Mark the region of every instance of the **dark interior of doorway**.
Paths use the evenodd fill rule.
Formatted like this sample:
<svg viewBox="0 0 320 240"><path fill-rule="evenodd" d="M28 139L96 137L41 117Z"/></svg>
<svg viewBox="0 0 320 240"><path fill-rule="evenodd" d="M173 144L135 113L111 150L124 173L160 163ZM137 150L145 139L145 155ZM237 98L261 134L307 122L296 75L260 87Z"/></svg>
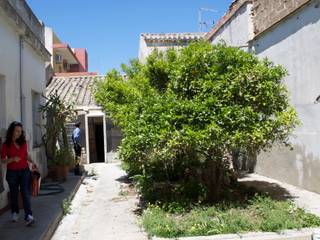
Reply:
<svg viewBox="0 0 320 240"><path fill-rule="evenodd" d="M103 128L103 124L96 124L95 127L95 134L97 157L97 162L104 162L105 157L104 156L104 139Z"/></svg>

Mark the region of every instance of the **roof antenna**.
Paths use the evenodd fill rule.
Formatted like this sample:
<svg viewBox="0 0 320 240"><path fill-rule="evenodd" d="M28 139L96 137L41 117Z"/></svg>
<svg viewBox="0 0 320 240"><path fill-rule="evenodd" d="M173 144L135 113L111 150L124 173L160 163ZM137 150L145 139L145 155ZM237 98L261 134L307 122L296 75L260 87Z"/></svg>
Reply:
<svg viewBox="0 0 320 240"><path fill-rule="evenodd" d="M202 20L202 13L206 11L206 12L210 12L217 13L218 11L214 9L208 8L199 8L198 13L198 23L199 27L198 31L201 32L203 32L203 26L208 27L208 23ZM214 25L214 20L213 23Z"/></svg>

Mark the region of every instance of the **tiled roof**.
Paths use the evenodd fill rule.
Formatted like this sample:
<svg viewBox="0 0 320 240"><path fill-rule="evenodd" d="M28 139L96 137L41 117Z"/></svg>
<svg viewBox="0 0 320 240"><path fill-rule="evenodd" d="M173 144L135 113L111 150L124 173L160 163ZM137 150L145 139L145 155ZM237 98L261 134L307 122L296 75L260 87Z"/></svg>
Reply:
<svg viewBox="0 0 320 240"><path fill-rule="evenodd" d="M147 41L171 41L173 42L182 40L185 41L190 41L199 40L203 38L205 34L206 33L142 33L141 36L142 37Z"/></svg>
<svg viewBox="0 0 320 240"><path fill-rule="evenodd" d="M48 96L56 91L60 97L61 100L69 103L73 103L77 106L97 106L92 93L91 88L95 80L100 80L104 79L104 76L92 76L89 75L85 76L73 76L57 77L53 77L49 85L47 86L45 95Z"/></svg>
<svg viewBox="0 0 320 240"><path fill-rule="evenodd" d="M94 76L98 75L97 72L65 72L63 73L54 73L54 76L57 77L64 77L79 76Z"/></svg>

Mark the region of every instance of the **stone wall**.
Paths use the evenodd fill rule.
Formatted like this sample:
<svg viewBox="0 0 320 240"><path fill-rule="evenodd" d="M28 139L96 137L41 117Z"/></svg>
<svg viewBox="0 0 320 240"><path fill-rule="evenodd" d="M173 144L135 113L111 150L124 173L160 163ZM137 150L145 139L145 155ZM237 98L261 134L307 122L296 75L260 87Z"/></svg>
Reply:
<svg viewBox="0 0 320 240"><path fill-rule="evenodd" d="M298 9L310 1L311 0L254 0L253 3L252 14L253 18L254 30L254 35L256 36L260 34L280 21L284 18Z"/></svg>

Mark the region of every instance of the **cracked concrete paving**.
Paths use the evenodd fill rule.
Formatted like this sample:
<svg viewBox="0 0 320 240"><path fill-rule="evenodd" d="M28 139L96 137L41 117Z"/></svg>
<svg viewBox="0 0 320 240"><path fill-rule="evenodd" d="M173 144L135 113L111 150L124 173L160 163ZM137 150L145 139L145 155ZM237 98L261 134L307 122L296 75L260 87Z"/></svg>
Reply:
<svg viewBox="0 0 320 240"><path fill-rule="evenodd" d="M135 194L124 193L122 188L125 184L118 180L125 177L125 172L120 168L119 163L111 163L109 164L101 163L86 165L90 177L86 177L74 198L71 207L71 213L65 216L58 227L51 240L92 239L97 240L101 239L106 240L122 240L126 239L135 240L139 240L148 239L146 234L139 228L137 216L133 212L136 208L137 199Z"/></svg>

